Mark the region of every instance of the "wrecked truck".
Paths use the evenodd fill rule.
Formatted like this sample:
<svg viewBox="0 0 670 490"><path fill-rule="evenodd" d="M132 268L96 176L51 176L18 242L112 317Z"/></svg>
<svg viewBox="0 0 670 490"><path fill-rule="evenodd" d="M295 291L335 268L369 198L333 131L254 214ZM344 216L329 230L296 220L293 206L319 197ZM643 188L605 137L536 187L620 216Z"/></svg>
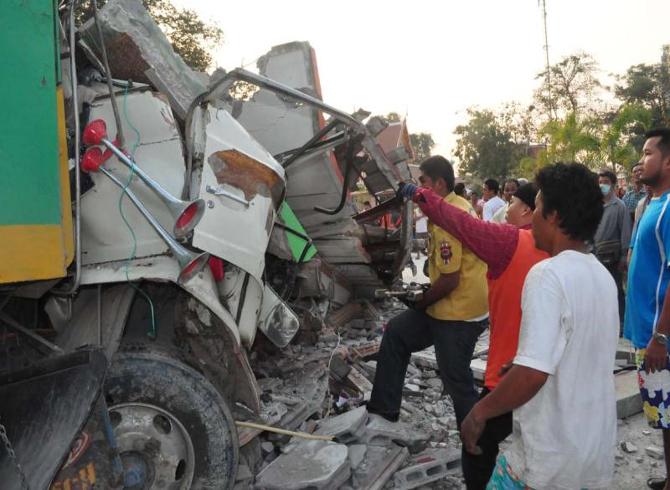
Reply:
<svg viewBox="0 0 670 490"><path fill-rule="evenodd" d="M77 2L12 1L3 35L6 69L1 77L7 94L0 141L3 158L0 258L0 480L5 488L232 488L240 457L254 460L254 435L236 427L236 421L259 421L259 391L248 359L259 333L281 349L299 330L303 314L322 316L334 306L396 280L410 253L411 204L389 197L399 181L409 177L406 162L411 149L400 137L395 148L382 145L378 137L389 126L382 120L340 111L322 102L315 57L308 43L294 43L273 49L259 63L260 75L240 69L210 77L192 71L172 50L166 38L138 1L112 0L82 26L75 23ZM360 178L381 206L359 214L349 194ZM392 210L402 217L398 228L387 229L378 218ZM252 96L239 97L239 82L255 87Z"/></svg>

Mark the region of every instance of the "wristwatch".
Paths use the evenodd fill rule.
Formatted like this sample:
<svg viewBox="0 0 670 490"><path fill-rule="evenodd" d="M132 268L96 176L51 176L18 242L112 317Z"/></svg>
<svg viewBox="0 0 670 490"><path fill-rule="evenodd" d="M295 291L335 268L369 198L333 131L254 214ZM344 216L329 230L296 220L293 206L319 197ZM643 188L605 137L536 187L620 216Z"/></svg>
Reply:
<svg viewBox="0 0 670 490"><path fill-rule="evenodd" d="M664 334L658 332L654 332L653 335L653 339L660 344L666 346L667 348L668 344L668 336Z"/></svg>

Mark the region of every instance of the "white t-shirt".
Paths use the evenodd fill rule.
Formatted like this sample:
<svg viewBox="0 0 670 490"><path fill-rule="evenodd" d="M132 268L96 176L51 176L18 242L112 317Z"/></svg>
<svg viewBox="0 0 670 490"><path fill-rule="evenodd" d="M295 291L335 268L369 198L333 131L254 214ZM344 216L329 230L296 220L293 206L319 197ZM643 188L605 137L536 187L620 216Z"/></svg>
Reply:
<svg viewBox="0 0 670 490"><path fill-rule="evenodd" d="M609 488L613 476L617 423L613 369L618 340L619 324L616 286L610 274L594 256L573 251L564 251L556 256L538 263L529 271L524 284L522 299L522 317L518 349L513 364L529 367L549 374L546 383L531 400L513 412L513 433L510 446L503 452L512 469L528 487L542 490L587 488L591 490Z"/></svg>
<svg viewBox="0 0 670 490"><path fill-rule="evenodd" d="M505 203L499 196L494 196L484 203L482 217L484 221L491 221L494 215L501 207L505 205Z"/></svg>
<svg viewBox="0 0 670 490"><path fill-rule="evenodd" d="M509 203L505 203L504 206L501 207L496 211L491 219L491 222L495 223L504 224L506 223L506 214L509 207Z"/></svg>

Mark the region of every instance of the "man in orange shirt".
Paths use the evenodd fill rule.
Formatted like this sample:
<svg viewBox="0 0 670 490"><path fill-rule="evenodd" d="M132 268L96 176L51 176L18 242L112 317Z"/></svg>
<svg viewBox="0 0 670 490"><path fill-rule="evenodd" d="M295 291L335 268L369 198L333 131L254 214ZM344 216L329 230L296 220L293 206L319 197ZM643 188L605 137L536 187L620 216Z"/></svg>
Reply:
<svg viewBox="0 0 670 490"><path fill-rule="evenodd" d="M506 217L507 225L482 221L447 203L429 189L416 187L412 184L405 184L400 191L403 196L412 198L431 221L458 239L484 262L488 265L490 332L490 343L484 387L480 397L486 396L499 382L503 367L512 361L517 350L521 316L521 295L525 277L534 264L548 257L547 253L536 248L530 228L537 190L531 183L519 187L512 197ZM485 489L494 468L499 449L499 443L512 433L512 413L508 412L488 421L478 444L482 451L481 455L474 455L462 449L462 467L468 490Z"/></svg>

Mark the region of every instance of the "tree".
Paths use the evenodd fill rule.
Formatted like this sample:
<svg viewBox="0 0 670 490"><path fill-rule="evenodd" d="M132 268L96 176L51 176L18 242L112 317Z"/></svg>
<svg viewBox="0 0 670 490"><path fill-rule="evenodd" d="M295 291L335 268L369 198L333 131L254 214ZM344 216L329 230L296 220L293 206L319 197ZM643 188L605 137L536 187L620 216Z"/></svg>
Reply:
<svg viewBox="0 0 670 490"><path fill-rule="evenodd" d="M536 168L561 161L568 162L576 161L592 167L602 163L600 150L601 146L598 131L600 127L596 118L578 117L577 113L571 112L563 119L558 119L547 122L540 130L540 134L547 138L547 148L541 152L537 159Z"/></svg>
<svg viewBox="0 0 670 490"><path fill-rule="evenodd" d="M206 71L212 64L211 49L223 41L223 31L216 25L203 21L194 10L186 9L180 9L174 6L170 0L142 0L144 6L166 35L176 53L192 68L199 71ZM78 20L81 24L93 16L93 6L90 0L81 3L78 15ZM98 9L102 7L107 0L97 0Z"/></svg>
<svg viewBox="0 0 670 490"><path fill-rule="evenodd" d="M467 111L469 118L468 124L457 126L455 133L458 137L455 153L460 160L460 168L463 172L472 174L481 178L494 178L502 180L514 174L520 160L524 154L525 146L514 142L510 130L506 128L494 112L487 110L480 110L471 108Z"/></svg>
<svg viewBox="0 0 670 490"><path fill-rule="evenodd" d="M414 161L420 162L429 157L431 154L432 148L436 145L430 133L421 132L419 133L410 133L410 140L414 154Z"/></svg>
<svg viewBox="0 0 670 490"><path fill-rule="evenodd" d="M639 159L641 148L644 142L643 133L649 129L652 122L652 111L639 104L623 104L618 110L602 136L600 145L605 161L611 164L615 173L618 169L617 165L629 171Z"/></svg>
<svg viewBox="0 0 670 490"><path fill-rule="evenodd" d="M619 78L620 84L615 87L615 94L624 101L631 104L639 104L651 111L652 121L652 126L670 126L670 45L665 45L663 49L660 63L651 65L645 64L638 64L630 67L625 74Z"/></svg>
<svg viewBox="0 0 670 490"><path fill-rule="evenodd" d="M603 87L597 77L598 65L590 54L579 53L565 57L559 62L549 67L551 85L548 85L547 69L535 77L542 80L541 86L535 93L535 98L538 105L543 108L549 119L555 119L561 115L570 112L578 114L585 110L593 108L596 91Z"/></svg>
<svg viewBox="0 0 670 490"><path fill-rule="evenodd" d="M400 122L401 119L398 113L394 112L390 112L385 116L383 117L389 122Z"/></svg>

